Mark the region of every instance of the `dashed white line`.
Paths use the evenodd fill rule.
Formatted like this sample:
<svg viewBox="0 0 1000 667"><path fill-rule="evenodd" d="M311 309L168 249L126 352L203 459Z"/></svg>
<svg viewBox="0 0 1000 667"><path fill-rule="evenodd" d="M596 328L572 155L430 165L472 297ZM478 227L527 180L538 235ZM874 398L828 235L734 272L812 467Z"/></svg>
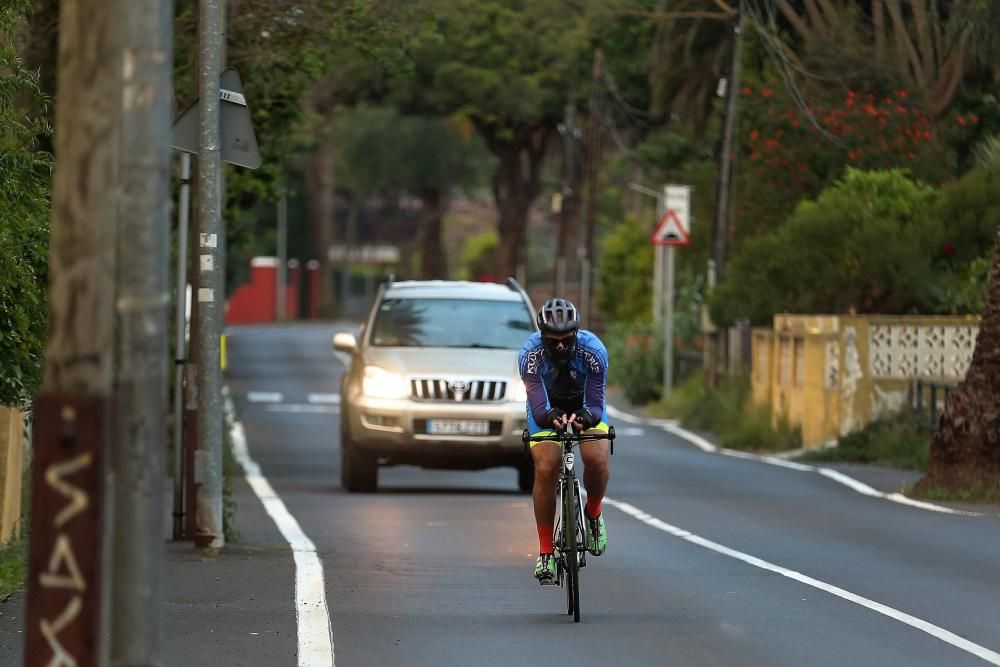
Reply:
<svg viewBox="0 0 1000 667"><path fill-rule="evenodd" d="M283 393L277 392L249 391L246 395L246 400L252 403L280 403L284 400Z"/></svg>
<svg viewBox="0 0 1000 667"><path fill-rule="evenodd" d="M328 404L339 405L341 401L340 395L335 393L312 393L307 395L307 402L313 404Z"/></svg>
<svg viewBox="0 0 1000 667"><path fill-rule="evenodd" d="M340 410L339 405L308 404L301 404L283 403L281 404L270 404L265 407L265 411L280 413L301 413L324 414L338 414Z"/></svg>
<svg viewBox="0 0 1000 667"><path fill-rule="evenodd" d="M334 646L325 589L323 569L314 544L305 533L261 471L258 465L250 456L242 423L236 420L233 403L227 391L224 405L230 420L234 456L243 468L246 480L285 539L291 547L295 564L295 586L299 667L334 667Z"/></svg>
<svg viewBox="0 0 1000 667"><path fill-rule="evenodd" d="M773 564L751 555L727 547L665 522L627 503L618 501L605 497L603 502L652 527L689 542L756 567L773 572L826 592L864 607L924 632L936 638L994 665L1000 665L1000 654L966 639L952 632L919 618L796 571Z"/></svg>

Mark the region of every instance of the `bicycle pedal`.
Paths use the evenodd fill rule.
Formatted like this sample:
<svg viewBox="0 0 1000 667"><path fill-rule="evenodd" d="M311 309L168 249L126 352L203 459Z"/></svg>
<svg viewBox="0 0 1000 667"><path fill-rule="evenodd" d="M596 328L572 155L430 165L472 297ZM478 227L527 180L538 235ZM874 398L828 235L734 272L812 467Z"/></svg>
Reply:
<svg viewBox="0 0 1000 667"><path fill-rule="evenodd" d="M550 579L539 579L539 584L543 586L554 586L558 585L558 581L554 578Z"/></svg>

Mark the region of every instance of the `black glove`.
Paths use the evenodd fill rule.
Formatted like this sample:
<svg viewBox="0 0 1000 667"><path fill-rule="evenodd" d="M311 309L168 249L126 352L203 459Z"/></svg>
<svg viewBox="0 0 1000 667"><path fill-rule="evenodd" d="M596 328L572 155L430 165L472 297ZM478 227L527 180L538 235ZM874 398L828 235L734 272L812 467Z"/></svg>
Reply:
<svg viewBox="0 0 1000 667"><path fill-rule="evenodd" d="M566 415L565 411L555 407L549 409L546 413L544 418L544 422L546 427L553 425L553 422L560 419Z"/></svg>
<svg viewBox="0 0 1000 667"><path fill-rule="evenodd" d="M589 429L594 427L600 423L600 418L596 416L587 408L582 408L576 412L576 422L584 429Z"/></svg>

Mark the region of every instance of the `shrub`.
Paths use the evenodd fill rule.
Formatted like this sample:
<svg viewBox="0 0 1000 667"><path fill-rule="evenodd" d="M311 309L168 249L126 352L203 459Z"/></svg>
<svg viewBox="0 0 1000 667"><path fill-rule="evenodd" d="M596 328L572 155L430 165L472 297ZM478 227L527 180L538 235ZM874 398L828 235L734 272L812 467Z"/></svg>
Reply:
<svg viewBox="0 0 1000 667"><path fill-rule="evenodd" d="M770 406L755 404L751 399L748 380L744 378L725 378L718 388L708 388L705 383L703 372L699 371L677 387L670 397L662 400L657 409L667 416L678 419L685 427L714 434L723 447L741 450L774 451L793 449L801 446L801 433L782 421L776 427L772 425Z"/></svg>
<svg viewBox="0 0 1000 667"><path fill-rule="evenodd" d="M663 369L662 356L662 335L657 335L652 325L639 321L627 323L617 323L610 325L604 339L610 357L609 382L621 387L629 403L640 405L658 399L662 386Z"/></svg>
<svg viewBox="0 0 1000 667"><path fill-rule="evenodd" d="M852 462L885 465L922 471L926 471L929 455L930 435L921 416L908 410L869 423L865 428L840 438L836 447L809 453L802 459L820 462Z"/></svg>

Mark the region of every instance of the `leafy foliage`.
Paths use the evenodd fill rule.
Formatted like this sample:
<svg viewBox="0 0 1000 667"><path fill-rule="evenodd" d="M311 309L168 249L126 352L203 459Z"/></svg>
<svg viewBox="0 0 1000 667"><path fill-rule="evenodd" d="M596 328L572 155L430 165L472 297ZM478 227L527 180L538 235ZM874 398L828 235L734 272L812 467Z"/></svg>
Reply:
<svg viewBox="0 0 1000 667"><path fill-rule="evenodd" d="M30 116L18 101L26 100L40 107L46 102L39 88L37 74L26 70L13 47L13 30L25 18L28 8L24 1L0 7L0 104L0 246L0 404L19 406L28 403L40 385L47 309L48 222L51 156L38 148L38 140L51 132L44 119Z"/></svg>
<svg viewBox="0 0 1000 667"><path fill-rule="evenodd" d="M776 230L746 242L729 267L728 280L715 291L710 300L713 319L719 323L729 323L745 317L755 324L767 324L774 313L848 312L885 313L929 312L933 306L928 287L936 248L940 247L942 223L928 214L941 196L935 189L912 180L900 170L865 172L849 168L843 177L814 200L802 202L787 223Z"/></svg>
<svg viewBox="0 0 1000 667"><path fill-rule="evenodd" d="M639 405L655 400L660 396L663 383L663 334L647 322L635 321L633 322L615 322L609 327L604 339L609 355L609 382L622 388L628 401Z"/></svg>

